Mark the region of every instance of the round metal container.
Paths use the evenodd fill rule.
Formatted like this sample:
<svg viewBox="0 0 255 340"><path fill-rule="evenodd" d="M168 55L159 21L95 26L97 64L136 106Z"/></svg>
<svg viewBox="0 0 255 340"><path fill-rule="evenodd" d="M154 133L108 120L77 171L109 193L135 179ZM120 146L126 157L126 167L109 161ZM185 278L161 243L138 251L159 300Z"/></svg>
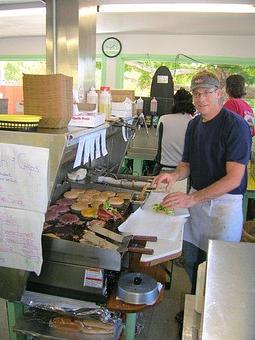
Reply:
<svg viewBox="0 0 255 340"><path fill-rule="evenodd" d="M156 280L150 276L146 274L142 273L123 273L120 278L118 284L117 296L123 301L127 303L134 304L152 304L156 302L159 293Z"/></svg>

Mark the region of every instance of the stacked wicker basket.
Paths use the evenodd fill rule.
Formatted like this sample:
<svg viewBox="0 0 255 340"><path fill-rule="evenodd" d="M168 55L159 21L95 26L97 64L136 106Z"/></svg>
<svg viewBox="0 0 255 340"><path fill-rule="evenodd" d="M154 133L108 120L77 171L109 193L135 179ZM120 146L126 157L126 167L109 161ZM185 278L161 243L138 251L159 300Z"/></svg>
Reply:
<svg viewBox="0 0 255 340"><path fill-rule="evenodd" d="M48 128L63 128L67 126L72 116L73 100L73 81L72 77L69 77L62 74L40 75L23 74L24 113L27 114L39 115L43 117L39 123L39 127Z"/></svg>
<svg viewBox="0 0 255 340"><path fill-rule="evenodd" d="M242 237L242 241L247 242L255 242L255 221L246 221L244 224L243 228Z"/></svg>

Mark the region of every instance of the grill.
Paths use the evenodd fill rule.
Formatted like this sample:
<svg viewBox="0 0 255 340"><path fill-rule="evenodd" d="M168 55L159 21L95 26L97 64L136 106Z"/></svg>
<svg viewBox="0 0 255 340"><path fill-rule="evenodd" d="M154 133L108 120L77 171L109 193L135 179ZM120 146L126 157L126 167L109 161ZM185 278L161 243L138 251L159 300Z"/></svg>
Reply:
<svg viewBox="0 0 255 340"><path fill-rule="evenodd" d="M40 277L28 272L9 268L0 268L1 296L10 301L21 299L25 289L37 292L78 299L86 301L105 301L109 288L121 270L125 256L120 252L97 247L90 244L82 244L71 238L70 234L58 239L42 236L43 260L43 265ZM50 148L49 171L50 176L48 190L50 194L50 205L56 204L57 200L62 199L64 193L74 187L81 186L85 188L97 188L101 190L123 191L123 189L113 188L107 185L95 184L97 173L96 169L117 169L126 147L120 128L107 126L107 150L113 157L105 157L88 165L89 174L86 179L78 183L68 180L67 174L72 171L80 137L92 130L77 128L58 130L38 129L36 133L15 132L15 136L10 132L2 131L0 141L4 143L12 143L26 145L33 145ZM101 282L93 287L93 282L84 279L92 267L96 268ZM116 231L120 221L109 221L107 228ZM126 203L122 209L123 215L128 216L130 207ZM73 225L76 235L83 232L82 226ZM55 220L52 227L56 226L59 221ZM82 219L83 225L86 225L86 219ZM81 220L81 216L76 213L75 215ZM97 129L106 127L102 126Z"/></svg>

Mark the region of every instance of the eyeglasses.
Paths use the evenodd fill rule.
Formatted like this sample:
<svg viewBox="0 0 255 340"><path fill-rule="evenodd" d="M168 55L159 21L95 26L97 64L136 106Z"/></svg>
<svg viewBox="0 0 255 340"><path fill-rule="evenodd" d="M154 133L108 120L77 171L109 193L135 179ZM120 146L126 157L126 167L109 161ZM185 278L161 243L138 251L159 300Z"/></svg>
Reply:
<svg viewBox="0 0 255 340"><path fill-rule="evenodd" d="M206 90L202 92L195 91L192 93L194 98L198 98L202 96L207 97L211 94L215 92L217 89L212 89L214 90Z"/></svg>

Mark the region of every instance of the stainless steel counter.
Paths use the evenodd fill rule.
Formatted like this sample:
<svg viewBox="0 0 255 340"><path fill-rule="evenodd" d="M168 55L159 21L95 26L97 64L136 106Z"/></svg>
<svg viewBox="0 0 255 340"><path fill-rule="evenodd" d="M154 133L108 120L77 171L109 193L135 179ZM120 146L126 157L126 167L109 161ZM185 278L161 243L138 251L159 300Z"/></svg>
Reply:
<svg viewBox="0 0 255 340"><path fill-rule="evenodd" d="M255 321L255 267L254 263L255 255L255 244L251 243L237 243L211 240L209 244L205 302L203 329L203 340L255 340L255 334L254 323Z"/></svg>

